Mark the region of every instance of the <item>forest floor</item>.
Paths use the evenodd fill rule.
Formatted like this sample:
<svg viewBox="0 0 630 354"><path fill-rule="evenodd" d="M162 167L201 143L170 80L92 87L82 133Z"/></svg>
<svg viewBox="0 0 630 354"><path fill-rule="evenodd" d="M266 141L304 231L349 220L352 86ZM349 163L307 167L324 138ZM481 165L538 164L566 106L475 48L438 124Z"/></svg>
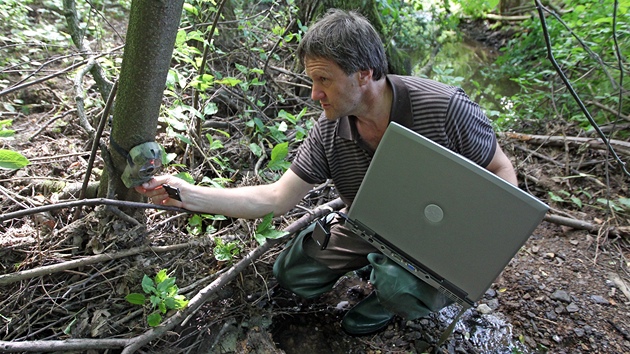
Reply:
<svg viewBox="0 0 630 354"><path fill-rule="evenodd" d="M604 160L606 151L552 146L503 138L501 142L517 168L522 187L551 205L552 213L601 227L596 231L579 230L544 220L479 302L462 316L446 344L440 349L433 347L458 310L456 305L412 322L396 317L383 332L361 337L348 336L341 330L340 321L346 311L372 290L364 274L351 273L343 277L330 293L306 302L277 286L270 269L282 245L272 248L221 289L185 322L142 348L145 353L561 353L630 353L630 249L627 234L614 227L629 225L627 213L612 215L594 200L607 194L613 198L628 195L628 178L613 168L607 181L603 164L584 163ZM125 294L140 291L141 278L165 267L176 276L181 292L190 298L231 266L214 258L211 240L194 239L186 232L187 214L146 210L147 227L133 227L120 220L105 218L103 209L86 207L81 221L72 221L73 209L62 209L4 222L0 227L0 276L102 254L110 254L149 244L154 246L185 245L165 251L154 250L24 279L0 286L0 332L4 341L23 341L80 338L126 338L144 333L147 329L145 311L124 301ZM71 115L61 117L40 132L43 123L50 120L52 106L59 103L54 91L72 85L58 78L19 95L24 102L33 104L30 113L11 116L20 137L5 144L29 157L33 164L16 172L0 171L0 207L3 214L30 207L57 202L60 196L42 181L81 182L89 153L86 136ZM234 220L215 234L227 240L240 239L246 247L241 255L258 246L251 238L255 223ZM571 203L549 200L548 191L560 195L567 190L582 198L591 195L580 210ZM328 187L320 195L304 202L305 210L335 197ZM305 212L301 208L278 220L277 228L285 227ZM117 353L119 349L83 349L74 352ZM568 166L584 175L566 179ZM561 128L548 126L539 135ZM567 134L571 127L561 127Z"/></svg>

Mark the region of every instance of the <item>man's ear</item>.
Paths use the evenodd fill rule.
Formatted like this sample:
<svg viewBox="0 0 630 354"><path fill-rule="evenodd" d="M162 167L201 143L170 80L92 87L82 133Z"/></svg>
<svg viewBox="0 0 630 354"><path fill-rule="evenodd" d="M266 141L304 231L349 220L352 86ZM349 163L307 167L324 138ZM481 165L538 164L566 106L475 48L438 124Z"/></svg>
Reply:
<svg viewBox="0 0 630 354"><path fill-rule="evenodd" d="M368 70L362 70L358 71L358 77L360 85L364 85L368 83L372 80L372 76L373 72L371 69L366 69Z"/></svg>

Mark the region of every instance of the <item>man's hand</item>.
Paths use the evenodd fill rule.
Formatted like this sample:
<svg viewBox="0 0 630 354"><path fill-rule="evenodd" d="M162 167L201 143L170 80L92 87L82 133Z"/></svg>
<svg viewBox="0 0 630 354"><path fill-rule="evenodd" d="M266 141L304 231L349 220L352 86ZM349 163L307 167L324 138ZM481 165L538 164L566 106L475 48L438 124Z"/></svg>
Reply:
<svg viewBox="0 0 630 354"><path fill-rule="evenodd" d="M167 184L173 188L177 189L180 191L189 184L177 177L166 175L162 176L156 176L149 181L135 188L138 193L142 194L151 199L152 203L157 204L174 206L184 208L184 203L181 201L171 197L163 185Z"/></svg>

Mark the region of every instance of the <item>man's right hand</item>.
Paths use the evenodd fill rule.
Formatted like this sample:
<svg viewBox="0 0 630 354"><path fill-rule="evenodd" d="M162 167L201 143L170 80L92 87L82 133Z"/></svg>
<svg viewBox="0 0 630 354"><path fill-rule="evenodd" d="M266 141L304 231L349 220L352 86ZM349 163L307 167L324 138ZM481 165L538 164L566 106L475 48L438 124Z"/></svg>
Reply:
<svg viewBox="0 0 630 354"><path fill-rule="evenodd" d="M138 193L142 194L150 199L152 203L156 204L167 205L184 208L184 204L183 202L170 197L163 185L167 184L174 188L180 189L180 193L189 184L181 179L173 176L165 175L161 176L156 176L149 181L135 188Z"/></svg>

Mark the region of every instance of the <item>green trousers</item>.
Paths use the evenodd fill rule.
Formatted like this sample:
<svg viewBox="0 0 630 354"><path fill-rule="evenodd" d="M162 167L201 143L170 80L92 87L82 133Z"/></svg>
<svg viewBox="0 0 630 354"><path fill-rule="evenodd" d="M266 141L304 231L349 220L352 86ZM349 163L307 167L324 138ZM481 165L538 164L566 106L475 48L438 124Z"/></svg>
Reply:
<svg viewBox="0 0 630 354"><path fill-rule="evenodd" d="M370 264L372 265L370 280L374 287L380 304L391 312L407 319L415 319L437 311L453 302L447 297L406 270L382 254L375 248L340 223L331 227L331 236L327 248L322 250L311 238L315 226L314 222L289 242L274 264L273 271L280 285L305 298L314 298L330 290L342 275Z"/></svg>

